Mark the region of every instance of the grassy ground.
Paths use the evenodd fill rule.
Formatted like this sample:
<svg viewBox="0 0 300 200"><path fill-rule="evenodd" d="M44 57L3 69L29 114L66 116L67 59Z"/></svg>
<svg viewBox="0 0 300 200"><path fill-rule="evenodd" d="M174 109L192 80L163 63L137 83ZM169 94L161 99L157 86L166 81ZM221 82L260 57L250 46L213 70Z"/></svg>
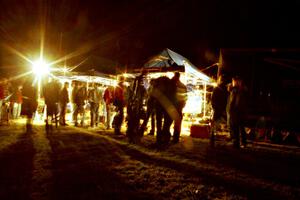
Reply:
<svg viewBox="0 0 300 200"><path fill-rule="evenodd" d="M95 129L68 127L61 127L46 132L44 126L34 126L34 132L29 134L25 132L22 124L14 124L9 126L0 126L0 199L300 199L300 149L288 149L280 150L268 147L252 145L245 149L237 150L233 149L230 144L219 142L215 148L211 148L206 140L195 139L188 137L183 137L179 144L171 145L162 151L154 147L155 138L151 136L145 136L139 145L128 144L126 137L122 135L115 135L110 131L106 131L100 128Z"/></svg>

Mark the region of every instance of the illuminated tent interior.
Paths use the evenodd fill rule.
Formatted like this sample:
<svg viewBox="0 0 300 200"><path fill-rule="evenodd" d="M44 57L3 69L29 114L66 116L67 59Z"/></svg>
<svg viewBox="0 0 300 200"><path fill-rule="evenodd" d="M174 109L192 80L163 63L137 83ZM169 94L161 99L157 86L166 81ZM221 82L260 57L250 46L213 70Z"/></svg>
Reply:
<svg viewBox="0 0 300 200"><path fill-rule="evenodd" d="M208 76L203 73L192 64L188 59L177 53L169 49L165 49L159 54L153 57L144 65L144 70L145 68L149 73L150 78L155 78L161 76L168 76L170 79L173 75L174 71L181 71L181 81L187 86L188 90L188 100L184 109L184 113L188 114L199 115L205 118L210 116L210 109L208 105L208 100L209 90L208 88L214 85L215 81Z"/></svg>
<svg viewBox="0 0 300 200"><path fill-rule="evenodd" d="M206 123L204 122L211 117L211 111L210 101L212 88L216 84L215 80L214 80L202 72L195 66L186 58L179 54L169 49L165 49L159 54L153 57L144 65L144 69L149 72L148 75L150 79L155 78L162 76L166 76L172 78L175 71L179 71L181 73L180 80L187 86L188 92L188 98L185 106L183 110L184 115L182 129L182 134L189 134L192 124Z"/></svg>
<svg viewBox="0 0 300 200"><path fill-rule="evenodd" d="M180 68L188 75L189 75L195 79L192 80L196 81L198 78L198 81L204 82L208 83L207 84L215 82L211 78L203 73L186 58L179 54L167 48L167 49L164 50L159 54L151 58L144 66L144 67L150 71L176 71L180 70Z"/></svg>
<svg viewBox="0 0 300 200"><path fill-rule="evenodd" d="M117 83L116 77L115 75L105 74L94 70L90 70L86 72L65 72L67 73L62 72L56 73L56 75L60 80L62 82L76 80L81 82L85 82L89 83L93 82L101 84L104 86L115 86Z"/></svg>

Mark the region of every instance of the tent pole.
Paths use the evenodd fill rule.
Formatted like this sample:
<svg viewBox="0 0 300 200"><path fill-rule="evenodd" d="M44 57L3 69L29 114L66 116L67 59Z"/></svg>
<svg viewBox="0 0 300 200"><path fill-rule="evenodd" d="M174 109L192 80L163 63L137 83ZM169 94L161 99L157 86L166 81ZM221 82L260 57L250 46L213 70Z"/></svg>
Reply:
<svg viewBox="0 0 300 200"><path fill-rule="evenodd" d="M204 112L203 116L205 119L206 115L206 101L207 103L206 99L206 95L207 97L206 92L207 88L207 84L208 83L204 82L204 94L203 109L203 114Z"/></svg>

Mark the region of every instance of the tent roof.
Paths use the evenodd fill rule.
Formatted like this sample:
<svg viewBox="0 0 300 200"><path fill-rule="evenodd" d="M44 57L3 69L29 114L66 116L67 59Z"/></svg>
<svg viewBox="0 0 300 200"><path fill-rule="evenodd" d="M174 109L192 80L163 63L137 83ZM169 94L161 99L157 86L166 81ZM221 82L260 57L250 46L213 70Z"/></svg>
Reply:
<svg viewBox="0 0 300 200"><path fill-rule="evenodd" d="M165 71L167 69L171 69L175 66L183 66L185 72L192 74L197 77L204 81L209 82L213 81L212 80L212 79L203 73L186 58L179 54L167 48L166 48L159 54L151 58L144 66L144 68L161 68L162 71Z"/></svg>

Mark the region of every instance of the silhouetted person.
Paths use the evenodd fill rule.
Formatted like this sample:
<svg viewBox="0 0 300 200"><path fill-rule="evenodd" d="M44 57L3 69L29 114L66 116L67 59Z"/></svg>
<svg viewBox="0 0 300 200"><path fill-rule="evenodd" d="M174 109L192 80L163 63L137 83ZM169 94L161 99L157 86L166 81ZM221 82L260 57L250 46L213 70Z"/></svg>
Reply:
<svg viewBox="0 0 300 200"><path fill-rule="evenodd" d="M179 72L175 72L174 76L172 79L172 81L175 87L176 92L174 101L177 112L179 117L174 119L174 126L173 141L171 142L175 143L179 142L180 133L181 131L181 127L183 116L183 115L182 111L186 103L187 99L187 88L180 80L180 74Z"/></svg>
<svg viewBox="0 0 300 200"><path fill-rule="evenodd" d="M2 116L3 112L2 113L3 108L2 106L4 102L5 98L5 81L4 79L0 79L0 124L2 120Z"/></svg>
<svg viewBox="0 0 300 200"><path fill-rule="evenodd" d="M76 102L76 96L79 88L78 84L80 83L76 81L72 81L72 89L71 96L72 112L72 120L75 124L75 113L77 105Z"/></svg>
<svg viewBox="0 0 300 200"><path fill-rule="evenodd" d="M78 116L80 113L82 117L81 120L81 126L84 126L85 112L85 107L84 109L86 98L87 100L87 92L86 85L84 83L80 83L79 86L79 87L75 95L75 100L76 108L74 112L75 112L74 114L75 126L78 126Z"/></svg>
<svg viewBox="0 0 300 200"><path fill-rule="evenodd" d="M109 87L106 88L104 92L103 97L105 103L106 117L106 129L110 129L111 127L111 114L113 99L113 88L109 86Z"/></svg>
<svg viewBox="0 0 300 200"><path fill-rule="evenodd" d="M228 95L227 89L225 84L223 76L218 77L218 81L217 86L213 89L212 96L211 105L212 103L213 115L211 125L211 144L214 145L215 141L215 136L219 127L222 122L226 122L226 107Z"/></svg>
<svg viewBox="0 0 300 200"><path fill-rule="evenodd" d="M227 104L228 120L227 118L229 125L231 134L233 138L234 146L234 147L239 148L240 148L240 135L241 133L242 140L242 144L245 146L247 143L246 138L246 134L244 128L244 123L246 111L246 89L241 78L236 76L232 78L232 84L228 89L230 93L229 96Z"/></svg>
<svg viewBox="0 0 300 200"><path fill-rule="evenodd" d="M150 118L151 118L151 128L148 135L154 135L156 130L156 113L155 106L156 100L153 98L148 97L147 102L146 118L142 125L143 128L146 129L147 124Z"/></svg>
<svg viewBox="0 0 300 200"><path fill-rule="evenodd" d="M23 99L22 96L22 86L18 85L13 95L14 97L13 110L13 114L12 114L14 119L18 119L20 116Z"/></svg>
<svg viewBox="0 0 300 200"><path fill-rule="evenodd" d="M90 106L90 115L91 119L90 123L91 127L94 127L95 124L98 125L99 117L99 111L100 97L101 99L100 94L98 90L98 87L96 83L93 83L91 88L88 93L88 99Z"/></svg>
<svg viewBox="0 0 300 200"><path fill-rule="evenodd" d="M60 97L59 95L60 101L60 124L62 125L66 125L66 118L65 120L66 114L67 105L69 102L69 94L68 92L69 84L70 83L66 82L65 81L64 86L60 92Z"/></svg>
<svg viewBox="0 0 300 200"><path fill-rule="evenodd" d="M23 104L21 112L21 114L26 116L27 117L26 126L26 130L27 132L31 132L32 130L32 121L34 114L36 111L38 103L37 100L37 88L34 84L32 79L28 78L29 79L26 79L23 85Z"/></svg>
<svg viewBox="0 0 300 200"><path fill-rule="evenodd" d="M121 77L119 82L115 89L114 94L114 101L113 103L116 108L116 110L117 114L115 116L113 122L114 120L114 130L115 134L120 134L122 123L124 119L124 109L125 105L124 86L124 79L125 78Z"/></svg>
<svg viewBox="0 0 300 200"><path fill-rule="evenodd" d="M159 146L162 145L168 144L170 140L171 135L170 131L170 127L174 119L179 119L180 117L175 106L176 86L172 80L171 80L167 77L159 77L153 81L152 86L153 87L151 92L150 93L150 98L154 98L156 103L153 105L155 105L156 117L156 126L157 130L156 141Z"/></svg>
<svg viewBox="0 0 300 200"><path fill-rule="evenodd" d="M56 127L58 122L57 118L58 112L58 107L60 91L60 83L56 80L51 80L44 86L43 95L45 100L46 108L46 126L48 126L49 122L49 117L50 119L51 124L54 119Z"/></svg>

